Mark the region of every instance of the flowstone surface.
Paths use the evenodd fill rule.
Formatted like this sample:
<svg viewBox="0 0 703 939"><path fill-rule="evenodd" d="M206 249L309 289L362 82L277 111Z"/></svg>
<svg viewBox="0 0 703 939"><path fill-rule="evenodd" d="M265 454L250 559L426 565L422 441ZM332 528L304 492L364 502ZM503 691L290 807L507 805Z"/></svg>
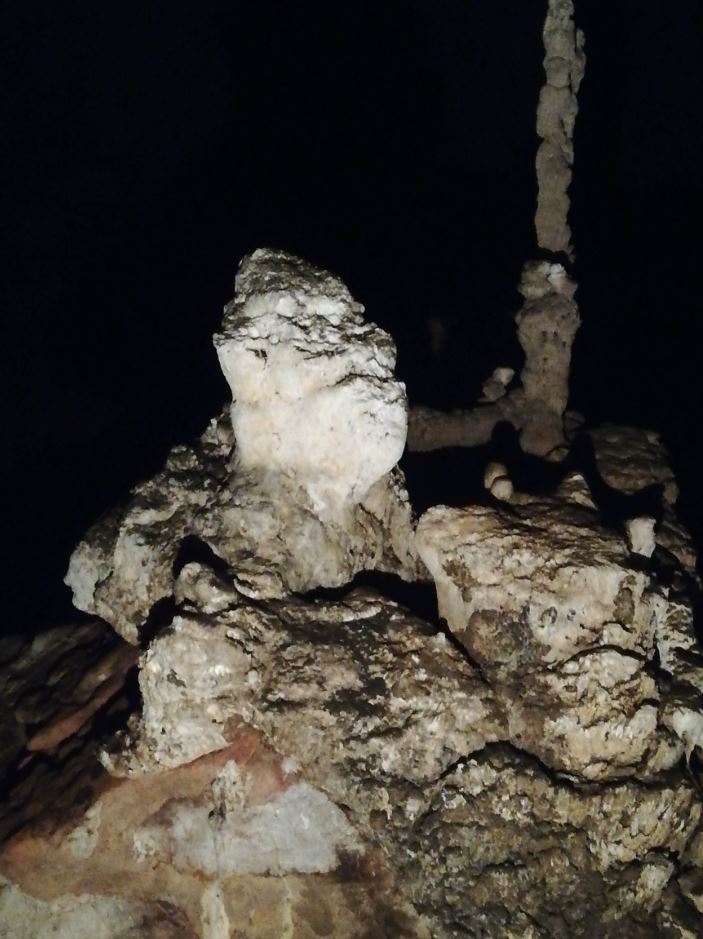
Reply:
<svg viewBox="0 0 703 939"><path fill-rule="evenodd" d="M0 648L0 690L5 709L16 714L3 735L4 812L0 814L0 935L9 939L73 935L122 939L442 939L702 936L703 828L698 762L703 741L703 660L693 628L697 584L691 545L675 514L676 484L658 438L630 428L598 427L590 433L602 489L633 508L615 527L581 471L566 470L554 491L528 494L514 484L511 465L488 459L481 504L433 506L416 520L397 464L405 439L405 391L393 376L393 341L368 323L340 280L282 252L262 251L245 260L215 343L235 398L194 446L173 448L162 473L136 487L126 504L90 529L71 559L68 577L78 607L102 618L27 642L14 638ZM438 616L422 616L354 577L380 571L436 592ZM561 429L564 394L547 417L547 436ZM653 487L664 496L653 515L639 509L652 504ZM538 288L553 270L537 270Z"/></svg>

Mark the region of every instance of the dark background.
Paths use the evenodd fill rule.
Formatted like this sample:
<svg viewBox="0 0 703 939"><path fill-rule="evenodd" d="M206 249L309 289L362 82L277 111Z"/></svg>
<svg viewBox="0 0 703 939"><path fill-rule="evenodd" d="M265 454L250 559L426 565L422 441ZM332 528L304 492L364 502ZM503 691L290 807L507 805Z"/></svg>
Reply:
<svg viewBox="0 0 703 939"><path fill-rule="evenodd" d="M535 108L542 77L541 28L547 0L300 0L296 2L31 3L12 5L3 29L2 255L4 259L2 369L3 631L39 628L71 617L69 594L61 582L71 549L92 520L126 494L130 485L158 469L169 446L195 437L228 396L211 343L241 255L263 244L288 248L341 274L374 320L394 333L411 402L447 406L471 405L494 364L521 365L512 333L521 264L533 255ZM700 543L703 539L700 438L701 406L699 232L703 10L699 0L577 0L577 17L587 36L588 67L580 95L572 217L583 323L575 348L572 404L591 418L660 429L671 447L683 490L681 510ZM450 338L440 362L429 354L427 319L444 317Z"/></svg>

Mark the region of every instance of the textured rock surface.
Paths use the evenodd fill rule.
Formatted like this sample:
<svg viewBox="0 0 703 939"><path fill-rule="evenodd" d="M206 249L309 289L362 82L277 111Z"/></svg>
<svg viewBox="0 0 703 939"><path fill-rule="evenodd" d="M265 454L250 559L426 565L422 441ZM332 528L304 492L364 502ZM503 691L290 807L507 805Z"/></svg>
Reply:
<svg viewBox="0 0 703 939"><path fill-rule="evenodd" d="M559 264L536 262L525 266L520 289L525 302L516 319L520 344L525 352L525 362L521 374L522 389L524 400L521 405L523 416L519 427L521 444L525 452L545 456L564 444L564 415L568 400L572 345L581 320L574 299L576 286Z"/></svg>
<svg viewBox="0 0 703 939"><path fill-rule="evenodd" d="M415 452L453 446L473 446L488 443L498 422L507 421L519 432L523 451L539 456L558 454L565 443L564 420L567 405L572 346L581 319L574 298L576 286L559 263L531 262L524 267L519 289L525 302L516 317L519 342L526 354L519 385L509 392L471 410L447 413L421 407L411 409L408 432L408 447Z"/></svg>
<svg viewBox="0 0 703 939"><path fill-rule="evenodd" d="M437 936L539 937L662 936L661 895L675 871L671 852L682 851L701 814L692 789L677 776L660 789L629 782L591 793L554 780L542 766L507 748L490 748L482 754L463 763L444 778L434 793L431 806L415 829L412 844L416 862L408 869L417 903L439 926ZM685 922L697 922L690 907L679 916Z"/></svg>
<svg viewBox="0 0 703 939"><path fill-rule="evenodd" d="M187 762L225 745L228 719L235 716L263 731L279 751L321 769L328 792L334 790L334 798L348 805L354 797L349 785L349 763L356 762L378 780L399 775L422 784L435 778L464 753L478 749L496 732L485 697L486 685L448 640L389 600L359 589L342 601L305 601L297 599L254 603L219 581L216 574L194 563L182 570L178 595L186 611L175 618L172 628L153 642L145 656L139 678L145 710L138 730L114 756L105 755L112 773L131 775ZM388 803L386 792L377 807L384 810ZM197 610L206 603L207 623Z"/></svg>
<svg viewBox="0 0 703 939"><path fill-rule="evenodd" d="M235 299L226 308L221 330L214 338L219 360L232 392L231 419L237 444L234 461L240 471L261 470L295 476L308 492L316 508L324 509L349 499L360 503L373 485L394 467L404 450L407 428L407 410L404 386L394 378L395 346L390 336L362 318L363 309L338 278L284 252L260 249L244 260L237 275Z"/></svg>
<svg viewBox="0 0 703 939"><path fill-rule="evenodd" d="M542 140L537 155L536 164L538 188L538 201L535 223L538 245L554 253L572 254L571 233L568 223L569 198L568 191L571 181L574 155L573 146L574 125L578 109L577 94L584 72L585 63L583 34L574 27L574 0L549 0L548 11L543 31L545 82L540 95L537 113L537 132Z"/></svg>
<svg viewBox="0 0 703 939"><path fill-rule="evenodd" d="M429 939L412 910L397 895L387 871L371 857L359 858L357 839L342 812L323 795L298 780L254 731L233 723L227 746L210 756L157 775L115 782L103 779L96 789L97 800L85 816L54 828L50 837L42 833L18 835L5 849L0 864L0 922L3 938L16 939L50 935L144 939L230 939L277 939L286 935L296 939L362 939L370 935ZM331 873L304 873L308 869L331 868ZM250 827L257 819L262 823L254 835Z"/></svg>
<svg viewBox="0 0 703 939"><path fill-rule="evenodd" d="M588 431L593 442L596 461L601 476L608 485L624 493L633 494L653 484L661 485L665 503L674 506L678 497L678 487L671 463L671 458L659 435L655 431L605 423Z"/></svg>
<svg viewBox="0 0 703 939"><path fill-rule="evenodd" d="M96 524L73 553L66 579L78 608L105 618L131 643L156 606L173 595L175 570L190 553L209 549L231 568L238 588L252 597L283 597L291 592L343 585L361 570L384 570L412 579L415 569L410 509L401 472L392 470L404 447L406 424L405 388L393 379L394 349L390 336L361 320L359 309L340 280L282 252L259 251L243 263L237 282L237 296L226 312L222 333L216 337L219 356L236 398L231 409L238 431L236 441L228 413L214 419L195 447L174 447L161 474L136 486L127 504Z"/></svg>
<svg viewBox="0 0 703 939"><path fill-rule="evenodd" d="M179 574L176 596L181 612L143 655L140 679L144 711L104 754L104 763L118 779L97 788L89 814L51 837L19 835L4 852L0 870L15 885L0 903L6 909L40 903L65 903L72 894L93 897L99 912L109 897L126 922L175 922L199 936L273 936L288 921L291 936L366 936L373 922L380 936L519 936L666 935L664 923L685 923L694 893L701 809L699 792L675 763L684 748L675 733L637 715L681 704L644 672L661 624L676 621L682 635L691 609L666 597L643 573L625 570L626 548L578 518L584 537L568 539L576 517L553 505L514 505L502 524L486 515L473 548L442 560L450 578L471 569L472 585L456 608L478 599L470 637L451 614L456 634L480 662L471 664L459 644L377 594L359 589L338 600L251 601L205 564L189 563ZM420 523L420 546L431 565L432 532L454 533L450 521L432 529L442 509L431 510ZM505 608L528 607L519 624L485 616L502 582ZM555 561L547 571L535 561L550 526ZM446 590L439 581L440 603L446 611ZM573 603L580 604L578 618L568 618ZM679 867L688 877L678 888ZM207 932L213 919L222 932ZM151 925L141 935L160 935Z"/></svg>
<svg viewBox="0 0 703 939"><path fill-rule="evenodd" d="M681 758L686 742L667 716L675 698L667 696L667 681L654 673L654 661L676 621L693 638L691 608L685 615L673 589L657 584L645 569L630 564L628 548L618 535L601 528L593 511L555 499L524 499L509 512L477 506L459 510L438 507L425 514L418 525L418 550L437 585L440 613L491 684L498 688L508 712L509 739L555 769L580 779L603 780L668 770Z"/></svg>

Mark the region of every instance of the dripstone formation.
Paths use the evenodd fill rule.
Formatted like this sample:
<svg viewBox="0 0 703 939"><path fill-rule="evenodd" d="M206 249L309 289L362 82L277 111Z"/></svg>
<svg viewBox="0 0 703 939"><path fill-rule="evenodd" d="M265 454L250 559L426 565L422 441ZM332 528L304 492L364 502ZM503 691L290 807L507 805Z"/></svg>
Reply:
<svg viewBox="0 0 703 939"><path fill-rule="evenodd" d="M90 531L72 557L67 579L77 607L104 617L130 642L137 641L139 628L157 602L172 596L184 538L189 537L207 546L232 568L238 590L251 598L269 598L348 583L361 570L382 570L412 579L416 565L411 530L411 512L400 474L394 469L404 449L407 426L405 387L394 378L395 347L390 336L362 319L360 306L339 279L281 251L259 250L243 262L237 275L235 300L226 308L221 331L214 339L220 363L234 395L231 407L212 422L196 446L173 448L160 475L136 488L130 501Z"/></svg>
<svg viewBox="0 0 703 939"><path fill-rule="evenodd" d="M703 661L692 626L696 579L691 543L675 515L676 484L657 436L611 425L590 433L601 485L634 509L613 528L582 473L570 470L550 493L521 493L505 465L486 465L486 500L457 508L437 505L415 518L398 464L408 428L405 389L394 377L395 351L391 337L370 323L339 279L281 251L259 250L243 261L215 346L234 399L193 447L175 447L159 475L135 488L125 504L90 529L71 557L67 579L78 607L112 626L118 637L97 620L75 635L85 668L73 707L49 690L38 727L16 724L3 749L11 817L0 859L0 934L4 937L197 937L201 939L459 939L463 937L694 937L703 935L703 820L697 760L703 741ZM50 671L42 645L8 650L4 687L8 706L30 694ZM415 613L377 587L393 580L436 589L438 617ZM59 779L65 798L59 813L48 804L21 814L22 793L46 791ZM539 286L554 277L556 303L570 300L556 267L533 272ZM138 707L120 720L131 674L139 684ZM660 486L659 510L637 511L639 494ZM76 756L69 775L57 750Z"/></svg>

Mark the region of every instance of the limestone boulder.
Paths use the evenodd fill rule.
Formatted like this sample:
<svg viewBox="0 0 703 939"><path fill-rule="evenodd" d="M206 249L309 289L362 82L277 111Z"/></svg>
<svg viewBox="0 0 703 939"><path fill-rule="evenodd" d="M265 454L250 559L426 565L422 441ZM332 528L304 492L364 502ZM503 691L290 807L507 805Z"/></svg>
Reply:
<svg viewBox="0 0 703 939"><path fill-rule="evenodd" d="M601 527L593 510L554 498L524 499L505 510L476 506L465 509L432 508L420 520L417 533L417 549L436 582L440 614L505 703L509 740L559 771L591 781L618 778L672 766L681 757L683 740L661 726L665 681L658 682L653 665L659 636L670 635L677 604L672 604L668 589L654 580L644 566L631 564L628 547L619 535Z"/></svg>

